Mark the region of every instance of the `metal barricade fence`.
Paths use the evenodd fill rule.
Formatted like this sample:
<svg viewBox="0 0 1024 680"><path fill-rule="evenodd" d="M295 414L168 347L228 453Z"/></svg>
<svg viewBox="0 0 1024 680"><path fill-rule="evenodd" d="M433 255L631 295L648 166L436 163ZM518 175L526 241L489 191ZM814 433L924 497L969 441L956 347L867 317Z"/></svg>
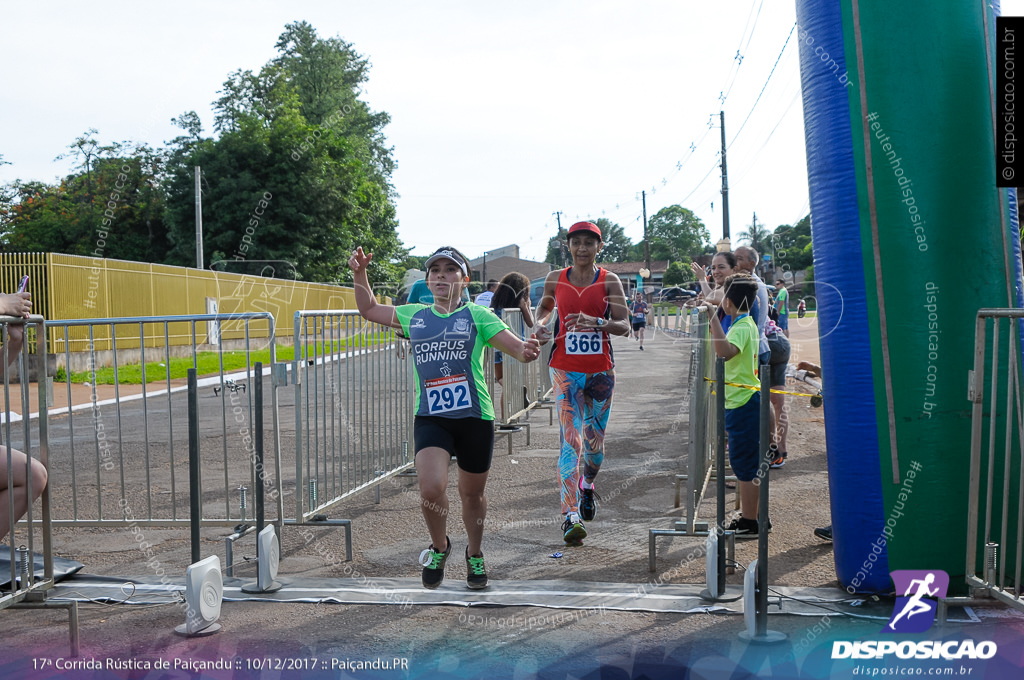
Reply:
<svg viewBox="0 0 1024 680"><path fill-rule="evenodd" d="M552 341L542 345L540 355L535 363L538 371L537 400L543 404L551 404L553 396L553 386L549 366L550 357L554 347L554 342ZM557 307L552 312L552 319L557 318ZM537 311L535 308L533 312L536 318ZM554 322L552 321L548 326L552 326Z"/></svg>
<svg viewBox="0 0 1024 680"><path fill-rule="evenodd" d="M696 341L691 350L690 381L690 425L687 458L686 498L685 511L688 532L693 532L697 511L705 493L714 465L714 456L717 443L716 434L719 430L718 413L713 398L717 356L711 345L709 318L705 310L699 310L692 335Z"/></svg>
<svg viewBox="0 0 1024 680"><path fill-rule="evenodd" d="M1005 603L1024 610L1021 579L1024 538L1024 411L1021 394L1021 329L1024 309L980 309L976 321L974 366L969 376L969 399L972 403L972 426L966 557L966 580L969 587L985 589L988 594ZM987 349L988 326L991 322L991 347ZM982 553L982 566L978 566L978 554Z"/></svg>
<svg viewBox="0 0 1024 680"><path fill-rule="evenodd" d="M525 364L503 353L502 360L502 374L501 396L496 381L493 377L488 380L491 397L494 405L497 421L504 423L513 422L524 416L534 403L538 400L539 376L537 361ZM501 317L513 334L520 338L526 337L530 329L525 325L522 313L519 309L504 309ZM488 347L485 359L485 369L490 377L494 373L494 361L497 350Z"/></svg>
<svg viewBox="0 0 1024 680"><path fill-rule="evenodd" d="M48 465L48 440L45 416L33 422L27 415L33 410L31 385L26 381L11 383L12 364L19 364L23 374L27 369L30 345L35 342L35 351L45 352L44 322L41 316L32 316L27 321L0 316L0 371L3 375L3 418L0 430L0 444L5 448L0 463L5 466L8 483L4 510L8 515L10 523L2 529L9 539L10 590L0 593L0 609L23 600L30 591L50 589L53 585L53 568L51 542L50 493L52 482L44 486L39 502L30 502L33 497L39 494L38 475L33 475L32 468L36 461L45 469ZM42 579L37 579L31 561L40 540L43 552L44 574ZM45 414L46 406L46 381L36 384L37 407ZM11 329L23 336L22 346L17 354L12 353ZM24 518L27 522L26 531L16 532L22 502L26 506ZM7 454L7 450L22 452L25 457L16 470L15 456ZM24 488L15 493L10 490L23 485L14 482L24 477ZM16 547L20 535L23 549ZM35 534L38 526L41 535ZM0 582L6 578L0 574Z"/></svg>
<svg viewBox="0 0 1024 680"><path fill-rule="evenodd" d="M346 497L377 485L413 466L412 435L414 400L413 357L407 357L407 345L392 329L365 321L355 310L313 310L295 312L296 359L294 365L296 439L295 444L296 516L299 522L316 520L323 512Z"/></svg>
<svg viewBox="0 0 1024 680"><path fill-rule="evenodd" d="M0 464L5 465L8 480L6 506L8 521L3 530L11 545L0 552L9 562L9 572L0 576L0 582L9 584L0 593L0 611L8 609L67 609L71 656L79 655L78 602L53 602L45 599L55 583L52 543L51 499L52 477L39 488L41 474L33 474L33 467L41 464L43 471L49 468L49 440L47 426L48 383L45 379L37 382L34 391L26 378L12 385L12 369L19 368L19 376L28 376L30 360L46 365L46 336L43 316L33 315L26 319L0 317L0 367L3 393L0 427ZM12 352L10 329L20 327L14 334L22 334L22 348L16 353ZM37 549L42 549L42 575L38 573L36 554ZM24 453L24 469L14 469L22 465L10 452ZM14 483L24 475L23 489L16 493L12 490L23 485ZM37 409L38 418L30 418L33 408Z"/></svg>
<svg viewBox="0 0 1024 680"><path fill-rule="evenodd" d="M649 529L649 571L655 571L656 557L656 538L667 536L707 536L710 530L708 522L697 522L697 515L715 467L715 456L722 427L716 404L717 356L712 345L708 314L704 309L694 310L689 333L692 339L688 379L689 387L684 399L689 404L689 438L686 456L686 472L677 476L675 507L684 506L684 521L676 521L674 530Z"/></svg>
<svg viewBox="0 0 1024 680"><path fill-rule="evenodd" d="M281 464L277 393L272 396L273 468L256 473L254 457L250 385L255 378L253 364L266 354L264 375L272 375L276 353L273 315L264 311L256 313L137 317L46 321L46 332L63 340L65 374L53 390L67 406L49 411L49 483L53 490L53 525L100 526L119 525L186 526L190 523L187 397L185 379L171 379L172 361L200 370L200 437L210 445L201 451L201 525L232 526L253 518L245 503L246 491L261 483L268 489L278 522L283 516ZM172 358L170 342L154 347L152 339L186 332L191 340L188 357ZM217 343L221 331L231 329L245 338L237 352L223 351ZM72 357L69 337L87 337L85 356ZM117 339L108 350L97 349L96 335ZM120 354L129 354L140 363L128 366ZM75 375L72 368L85 362L85 375ZM113 368L99 369L99 364L111 363Z"/></svg>

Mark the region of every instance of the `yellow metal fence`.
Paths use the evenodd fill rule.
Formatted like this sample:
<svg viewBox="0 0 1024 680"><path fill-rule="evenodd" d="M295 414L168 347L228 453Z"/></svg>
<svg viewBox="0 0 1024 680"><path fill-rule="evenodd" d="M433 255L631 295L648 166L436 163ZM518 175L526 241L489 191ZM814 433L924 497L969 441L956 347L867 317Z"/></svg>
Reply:
<svg viewBox="0 0 1024 680"><path fill-rule="evenodd" d="M187 315L217 313L270 312L277 322L277 338L290 337L294 312L304 309L355 309L354 290L348 287L172 266L50 253L0 253L0 291L15 292L23 274L30 275L29 288L33 295L33 311L49 320ZM192 341L190 323L170 324L167 341L171 345L190 345ZM67 339L68 350L72 352L88 351L88 332L83 328L69 328ZM220 322L219 333L221 341L245 340L243 322ZM142 335L147 347L164 346L164 328L147 324ZM111 350L111 327L95 326L93 340L95 350ZM47 339L49 354L65 352L65 336L51 329ZM118 338L118 349L138 348L140 334L133 332L123 338ZM250 339L268 335L267 327L250 326ZM196 338L202 344L210 338Z"/></svg>

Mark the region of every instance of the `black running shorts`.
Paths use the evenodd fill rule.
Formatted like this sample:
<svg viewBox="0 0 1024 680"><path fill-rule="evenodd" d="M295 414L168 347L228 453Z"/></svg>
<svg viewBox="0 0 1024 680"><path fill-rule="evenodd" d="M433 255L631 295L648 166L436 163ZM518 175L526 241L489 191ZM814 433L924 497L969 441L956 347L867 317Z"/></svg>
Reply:
<svg viewBox="0 0 1024 680"><path fill-rule="evenodd" d="M492 461L494 438L494 421L477 418L449 418L416 415L414 423L415 452L432 447L440 448L457 457L458 468L470 473L483 473L488 471Z"/></svg>

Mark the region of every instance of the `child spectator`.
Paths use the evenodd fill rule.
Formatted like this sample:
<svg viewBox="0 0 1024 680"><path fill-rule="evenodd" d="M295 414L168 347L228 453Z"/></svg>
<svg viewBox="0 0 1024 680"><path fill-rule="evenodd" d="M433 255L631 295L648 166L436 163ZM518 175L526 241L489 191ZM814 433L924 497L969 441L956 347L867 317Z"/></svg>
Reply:
<svg viewBox="0 0 1024 680"><path fill-rule="evenodd" d="M727 384L725 390L725 428L728 436L730 464L739 482L741 516L733 521L727 528L736 532L737 537L758 536L758 508L759 486L753 483L759 472L760 392ZM757 385L757 359L759 351L759 330L749 314L759 291L756 281L747 274L733 274L724 281L724 297L721 308L733 319L727 334L723 331L713 303L706 303L711 319L710 328L716 353L725 360L725 379L727 383Z"/></svg>

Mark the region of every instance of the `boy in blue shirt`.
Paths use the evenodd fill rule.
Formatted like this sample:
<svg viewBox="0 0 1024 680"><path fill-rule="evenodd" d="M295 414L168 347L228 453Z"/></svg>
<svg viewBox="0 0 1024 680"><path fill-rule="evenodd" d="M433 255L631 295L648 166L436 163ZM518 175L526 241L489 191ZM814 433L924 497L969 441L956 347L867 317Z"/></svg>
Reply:
<svg viewBox="0 0 1024 680"><path fill-rule="evenodd" d="M758 511L759 485L754 482L759 475L760 392L727 384L725 388L725 428L728 436L730 464L739 482L741 516L727 528L736 532L737 536L754 537L758 535ZM727 383L758 385L757 368L760 334L750 312L758 293L757 282L747 274L735 274L724 280L725 295L721 308L733 319L727 335L723 330L714 303L706 303L711 317L710 326L713 345L717 355L725 359L725 379Z"/></svg>

